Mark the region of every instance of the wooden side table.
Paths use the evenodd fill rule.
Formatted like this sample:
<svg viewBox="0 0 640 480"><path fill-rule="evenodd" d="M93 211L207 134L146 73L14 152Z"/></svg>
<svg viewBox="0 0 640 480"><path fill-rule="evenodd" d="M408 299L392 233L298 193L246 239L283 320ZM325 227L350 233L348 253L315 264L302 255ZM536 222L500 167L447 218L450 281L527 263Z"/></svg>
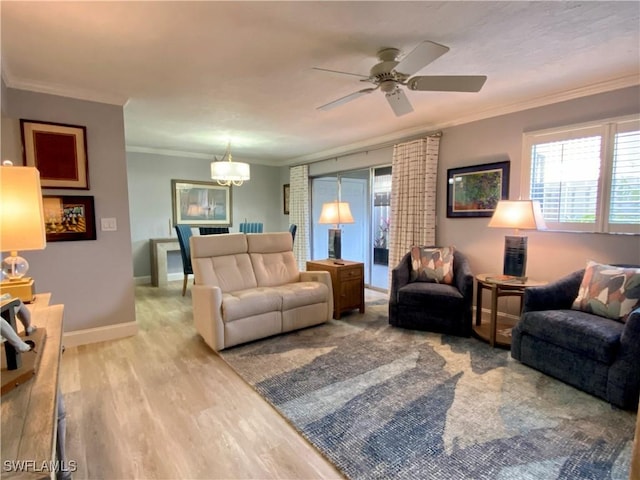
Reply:
<svg viewBox="0 0 640 480"><path fill-rule="evenodd" d="M528 279L524 282L512 280L502 280L500 274L479 274L475 276L477 288L476 297L476 320L473 329L477 336L490 343L493 348L496 345L510 347L511 343L510 331L513 325L498 322L497 318L498 298L510 296L516 296L520 298L520 312L522 309L522 299L525 288L530 287L543 285L547 282ZM481 321L482 313L482 294L484 289L491 290L491 300L490 323L483 325ZM500 331L508 331L507 334L500 333Z"/></svg>
<svg viewBox="0 0 640 480"><path fill-rule="evenodd" d="M345 260L336 261L329 259L325 260L306 261L306 271L327 271L331 274L334 308L333 319L340 319L342 312L358 308L360 313L364 313L365 309L364 296L364 263Z"/></svg>

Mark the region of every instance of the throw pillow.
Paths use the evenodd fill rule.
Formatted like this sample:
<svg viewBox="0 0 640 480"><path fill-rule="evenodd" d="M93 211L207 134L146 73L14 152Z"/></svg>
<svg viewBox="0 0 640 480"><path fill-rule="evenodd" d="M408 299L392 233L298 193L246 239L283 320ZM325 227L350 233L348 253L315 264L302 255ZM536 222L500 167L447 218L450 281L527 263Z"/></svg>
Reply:
<svg viewBox="0 0 640 480"><path fill-rule="evenodd" d="M572 308L620 321L625 322L628 316L640 303L640 268L626 268L607 265L589 261L587 264L578 295L573 304Z"/></svg>
<svg viewBox="0 0 640 480"><path fill-rule="evenodd" d="M454 247L439 247L413 246L411 249L411 257L412 267L410 281L432 282L449 284L453 284L453 259Z"/></svg>

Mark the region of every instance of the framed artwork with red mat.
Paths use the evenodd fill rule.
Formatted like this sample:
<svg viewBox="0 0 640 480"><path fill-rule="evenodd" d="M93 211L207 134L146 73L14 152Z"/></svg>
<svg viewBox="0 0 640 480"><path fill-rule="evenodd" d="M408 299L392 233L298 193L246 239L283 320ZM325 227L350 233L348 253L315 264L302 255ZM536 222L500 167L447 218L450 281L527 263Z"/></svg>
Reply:
<svg viewBox="0 0 640 480"><path fill-rule="evenodd" d="M86 127L21 119L20 122L23 147L23 160L25 165L35 167L39 170L42 188L89 189L88 165L86 135Z"/></svg>

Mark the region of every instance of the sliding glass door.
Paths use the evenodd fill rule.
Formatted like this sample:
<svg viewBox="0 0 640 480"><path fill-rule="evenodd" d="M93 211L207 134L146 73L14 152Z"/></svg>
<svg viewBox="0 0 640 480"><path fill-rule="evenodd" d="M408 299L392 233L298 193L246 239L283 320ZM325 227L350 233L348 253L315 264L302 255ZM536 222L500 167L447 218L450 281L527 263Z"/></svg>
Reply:
<svg viewBox="0 0 640 480"><path fill-rule="evenodd" d="M372 254L373 260L371 266L371 286L379 289L388 290L388 255L389 229L391 221L391 167L373 168L373 180L372 185L373 196L372 219Z"/></svg>
<svg viewBox="0 0 640 480"><path fill-rule="evenodd" d="M313 178L311 188L312 229L311 234L311 259L324 259L328 257L328 231L333 225L322 225L317 223L324 203L338 200L348 202L355 222L351 224L340 225L342 232L342 259L364 262L365 268L365 285L382 290L388 290L388 268L386 260L388 228L390 221L390 207L391 175L391 167L385 167L343 172L333 175Z"/></svg>

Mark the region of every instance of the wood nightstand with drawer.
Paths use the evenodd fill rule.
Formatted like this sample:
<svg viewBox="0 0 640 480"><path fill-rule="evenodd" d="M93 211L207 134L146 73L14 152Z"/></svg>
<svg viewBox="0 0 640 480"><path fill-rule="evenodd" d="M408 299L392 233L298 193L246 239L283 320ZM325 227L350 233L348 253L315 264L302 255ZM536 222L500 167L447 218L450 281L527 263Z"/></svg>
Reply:
<svg viewBox="0 0 640 480"><path fill-rule="evenodd" d="M336 264L334 260L329 259L323 260L306 261L306 271L329 271L332 281L334 310L333 319L340 319L342 312L358 308L360 313L364 313L365 309L364 298L364 264L361 262L357 262L345 260L339 260L340 264Z"/></svg>

